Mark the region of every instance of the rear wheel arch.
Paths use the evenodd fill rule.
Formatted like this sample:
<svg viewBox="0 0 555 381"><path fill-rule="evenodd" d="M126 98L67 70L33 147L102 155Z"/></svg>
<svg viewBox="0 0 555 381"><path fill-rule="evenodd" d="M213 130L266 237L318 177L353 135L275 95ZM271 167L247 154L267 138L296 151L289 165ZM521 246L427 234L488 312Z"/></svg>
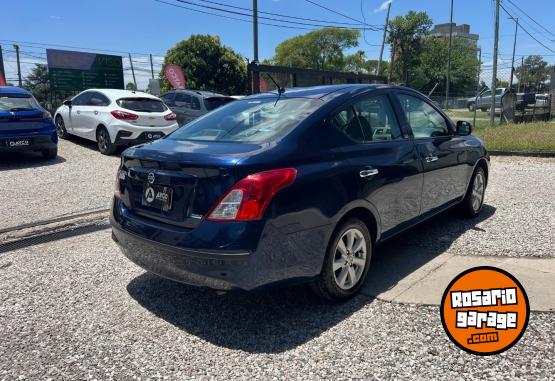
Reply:
<svg viewBox="0 0 555 381"><path fill-rule="evenodd" d="M358 206L350 210L342 216L340 220L336 224L336 229L342 225L342 223L350 219L355 218L360 220L367 226L368 230L371 234L372 244L376 243L379 237L380 232L378 223L378 219L376 217L373 212L366 208Z"/></svg>

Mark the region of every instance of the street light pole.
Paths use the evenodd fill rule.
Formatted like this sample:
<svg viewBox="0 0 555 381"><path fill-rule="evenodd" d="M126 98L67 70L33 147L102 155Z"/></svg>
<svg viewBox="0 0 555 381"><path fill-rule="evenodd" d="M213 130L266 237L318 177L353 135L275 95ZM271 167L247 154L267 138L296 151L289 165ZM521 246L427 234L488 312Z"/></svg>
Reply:
<svg viewBox="0 0 555 381"><path fill-rule="evenodd" d="M450 28L448 48L448 56L447 69L446 84L445 107L447 110L449 107L449 103L448 105L450 88L451 62L452 44L453 22L453 6L454 0L451 0L450 21Z"/></svg>
<svg viewBox="0 0 555 381"><path fill-rule="evenodd" d="M480 89L480 82L481 62L481 56L482 52L481 48L477 48L478 50L479 55L478 62L477 79L476 84L476 90L474 107L473 120L473 125L475 128L476 124L477 103Z"/></svg>
<svg viewBox="0 0 555 381"><path fill-rule="evenodd" d="M513 18L513 16L509 17L515 21L515 32L513 49L512 58L511 73L510 80L510 84L509 88L511 92L512 90L513 83L514 67L515 55L517 38L518 28L519 23L518 18Z"/></svg>
<svg viewBox="0 0 555 381"><path fill-rule="evenodd" d="M391 5L391 0L388 5L387 13L385 22L383 35L380 53L379 59L377 67L376 75L380 75L381 71L381 67L383 55L384 47L386 39L390 13Z"/></svg>
<svg viewBox="0 0 555 381"><path fill-rule="evenodd" d="M498 51L499 29L499 16L500 0L496 0L495 19L494 38L493 65L491 86L491 90L492 94L491 98L490 121L490 126L493 127L495 122L495 100L497 81L497 69Z"/></svg>

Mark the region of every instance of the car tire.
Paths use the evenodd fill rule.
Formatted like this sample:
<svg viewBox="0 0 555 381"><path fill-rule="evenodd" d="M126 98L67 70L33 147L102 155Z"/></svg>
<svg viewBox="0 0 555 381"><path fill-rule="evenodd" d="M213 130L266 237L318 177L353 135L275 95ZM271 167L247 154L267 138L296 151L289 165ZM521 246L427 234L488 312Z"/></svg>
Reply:
<svg viewBox="0 0 555 381"><path fill-rule="evenodd" d="M487 112L488 110L488 108L481 108L482 113L483 112Z"/></svg>
<svg viewBox="0 0 555 381"><path fill-rule="evenodd" d="M63 139L67 139L68 135L67 131L65 127L65 123L61 115L57 115L55 121L56 132L59 138Z"/></svg>
<svg viewBox="0 0 555 381"><path fill-rule="evenodd" d="M473 103L469 103L468 105L468 109L471 113L472 112L475 110L475 104Z"/></svg>
<svg viewBox="0 0 555 381"><path fill-rule="evenodd" d="M465 196L461 204L461 210L464 216L471 218L473 218L479 215L483 207L484 196L487 183L486 177L483 168L477 167L472 177Z"/></svg>
<svg viewBox="0 0 555 381"><path fill-rule="evenodd" d="M105 155L113 155L117 150L118 146L111 142L110 135L104 126L98 128L96 133L98 148L101 153Z"/></svg>
<svg viewBox="0 0 555 381"><path fill-rule="evenodd" d="M58 153L58 151L57 147L55 148L49 149L42 151L42 155L44 159L48 160L52 160L56 158Z"/></svg>
<svg viewBox="0 0 555 381"><path fill-rule="evenodd" d="M346 221L338 226L330 240L320 275L311 283L311 287L316 294L325 299L333 301L340 301L345 300L355 295L365 282L370 265L372 254L372 243L371 236L366 225L361 220L354 218Z"/></svg>

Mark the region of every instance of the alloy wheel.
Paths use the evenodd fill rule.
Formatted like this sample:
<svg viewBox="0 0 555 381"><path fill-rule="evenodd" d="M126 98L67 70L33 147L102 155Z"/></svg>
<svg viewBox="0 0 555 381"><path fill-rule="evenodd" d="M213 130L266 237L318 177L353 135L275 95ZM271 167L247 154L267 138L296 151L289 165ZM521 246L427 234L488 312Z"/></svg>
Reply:
<svg viewBox="0 0 555 381"><path fill-rule="evenodd" d="M477 172L473 182L472 191L471 202L473 210L476 212L479 210L482 204L484 195L485 185L484 177L482 172Z"/></svg>
<svg viewBox="0 0 555 381"><path fill-rule="evenodd" d="M65 125L62 118L60 117L58 117L56 121L56 130L59 137L60 137L64 136L66 132L65 127Z"/></svg>
<svg viewBox="0 0 555 381"><path fill-rule="evenodd" d="M98 143L100 148L103 152L107 150L108 146L108 140L109 138L104 130L101 130L99 133Z"/></svg>
<svg viewBox="0 0 555 381"><path fill-rule="evenodd" d="M333 271L335 281L338 287L344 290L348 290L356 286L358 282L361 278L364 272L367 258L367 248L366 241L362 232L355 228L350 228L342 235L337 244L333 264Z"/></svg>

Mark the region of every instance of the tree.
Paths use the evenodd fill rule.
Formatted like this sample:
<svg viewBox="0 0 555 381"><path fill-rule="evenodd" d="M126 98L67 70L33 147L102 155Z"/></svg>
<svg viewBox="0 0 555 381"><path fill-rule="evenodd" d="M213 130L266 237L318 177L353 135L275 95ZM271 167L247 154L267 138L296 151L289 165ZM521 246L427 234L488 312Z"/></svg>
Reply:
<svg viewBox="0 0 555 381"><path fill-rule="evenodd" d="M418 57L419 64L413 69L413 79L411 82L411 86L420 91L427 93L435 87L434 93L439 94L445 93L446 65L446 58L448 55L448 39L443 37L425 36L421 42L421 50ZM479 63L474 48L462 39L454 38L452 42L452 59L450 83L451 95L456 96L465 96L469 93L475 93L478 67Z"/></svg>
<svg viewBox="0 0 555 381"><path fill-rule="evenodd" d="M35 66L28 75L23 82L23 87L32 93L39 103L45 107L50 100L50 88L47 65L43 64L35 64Z"/></svg>
<svg viewBox="0 0 555 381"><path fill-rule="evenodd" d="M420 54L422 50L423 37L428 33L432 23L426 12L418 12L410 11L404 16L398 16L389 23L390 32L387 41L391 46L393 60L392 61L393 69L396 79L408 86L412 78L415 69L419 63Z"/></svg>
<svg viewBox="0 0 555 381"><path fill-rule="evenodd" d="M168 90L170 85L163 73L167 64L175 64L180 66L188 83L188 87L193 89L214 91L229 94L244 94L247 87L247 81L246 64L243 57L228 47L222 45L218 36L206 35L193 35L186 40L182 40L169 50L165 56L163 66L160 74L161 86L162 90Z"/></svg>
<svg viewBox="0 0 555 381"><path fill-rule="evenodd" d="M272 61L275 65L322 70L344 70L345 66L344 57L344 51L350 48L357 47L360 35L360 31L341 28L322 28L281 42L275 49L275 55Z"/></svg>
<svg viewBox="0 0 555 381"><path fill-rule="evenodd" d="M549 77L552 69L542 57L538 55L531 55L526 58L523 65L516 67L515 71L515 75L519 82L524 82L527 91L540 91L544 88Z"/></svg>
<svg viewBox="0 0 555 381"><path fill-rule="evenodd" d="M134 83L132 82L128 82L126 85L126 90L134 91L138 90L137 89Z"/></svg>

